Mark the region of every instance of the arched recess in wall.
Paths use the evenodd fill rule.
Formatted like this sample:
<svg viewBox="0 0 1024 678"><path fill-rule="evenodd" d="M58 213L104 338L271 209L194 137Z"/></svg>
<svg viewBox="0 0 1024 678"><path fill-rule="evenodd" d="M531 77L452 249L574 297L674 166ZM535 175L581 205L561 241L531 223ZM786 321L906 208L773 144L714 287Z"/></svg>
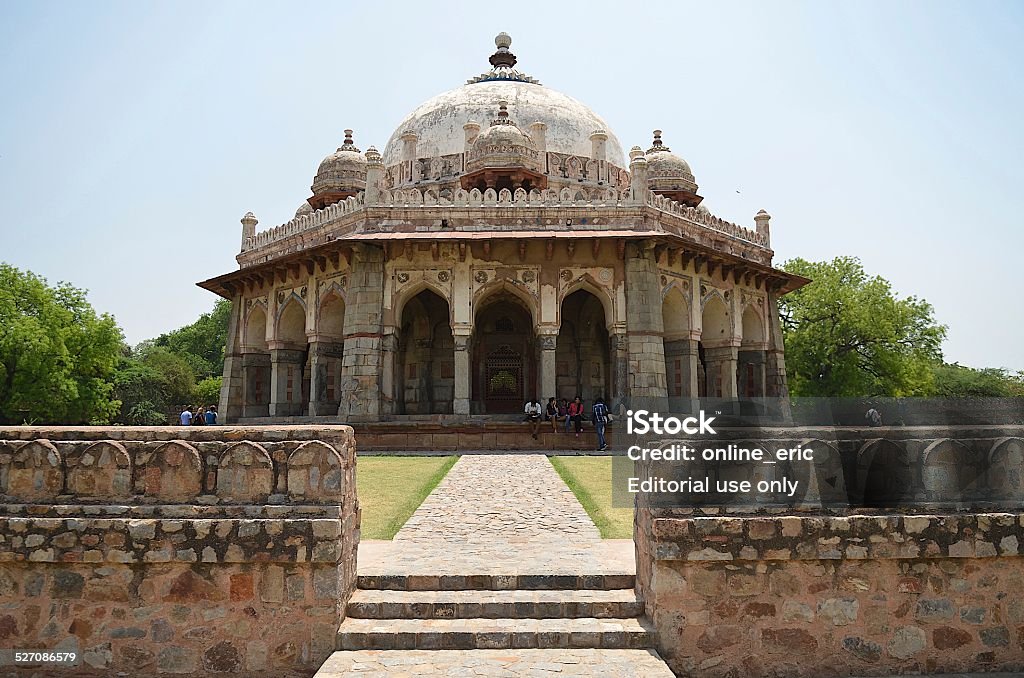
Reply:
<svg viewBox="0 0 1024 678"><path fill-rule="evenodd" d="M536 397L537 375L537 345L535 333L535 316L532 312L529 295L508 283L490 286L486 294L478 294L474 303L474 329L471 342L471 412L476 413L521 413L526 400Z"/></svg>
<svg viewBox="0 0 1024 678"><path fill-rule="evenodd" d="M562 291L559 300L560 313L566 298L580 290L588 292L598 300L603 308L604 324L606 329L611 330L615 323L615 310L613 302L608 290L597 282L588 272L571 283L566 289Z"/></svg>
<svg viewBox="0 0 1024 678"><path fill-rule="evenodd" d="M563 297L559 314L560 324L556 347L556 392L555 397L572 400L579 394L587 407L599 396L608 401L612 398L610 372L610 344L605 307L597 295L585 288L580 288ZM544 394L542 400L551 396Z"/></svg>
<svg viewBox="0 0 1024 678"><path fill-rule="evenodd" d="M398 414L449 414L453 412L455 376L454 371L454 342L450 322L449 302L431 288L424 288L402 305L401 315L396 318L399 327L395 402Z"/></svg>
<svg viewBox="0 0 1024 678"><path fill-rule="evenodd" d="M857 483L853 497L855 505L876 508L894 507L912 498L915 490L915 475L906 450L903 446L886 439L868 440L857 453Z"/></svg>
<svg viewBox="0 0 1024 678"><path fill-rule="evenodd" d="M243 353L256 352L265 352L267 349L266 330L267 324L267 318L265 306L261 303L257 303L252 306L247 315L245 323L245 329L243 341Z"/></svg>
<svg viewBox="0 0 1024 678"><path fill-rule="evenodd" d="M720 362L708 359L707 350L730 345L732 338L732 324L729 310L723 298L716 292L705 300L702 309L700 339L698 343L698 393L700 397L720 397L727 391L727 385L723 383L725 375Z"/></svg>
<svg viewBox="0 0 1024 678"><path fill-rule="evenodd" d="M737 366L738 396L746 398L764 397L765 393L766 373L766 356L765 327L760 314L752 303L744 309L741 318L741 344L737 357Z"/></svg>
<svg viewBox="0 0 1024 678"><path fill-rule="evenodd" d="M338 288L331 287L321 301L317 319L317 334L340 342L344 336L344 323L346 307L344 297Z"/></svg>
<svg viewBox="0 0 1024 678"><path fill-rule="evenodd" d="M277 326L275 337L276 341L289 344L296 348L301 348L306 342L306 314L305 307L296 296L292 295L285 303L278 315Z"/></svg>
<svg viewBox="0 0 1024 678"><path fill-rule="evenodd" d="M673 284L665 295L662 302L663 337L669 405L671 411L681 411L689 406L684 400L691 397L696 397L697 393L691 393L691 371L695 365L692 356L697 349L691 339L690 305L688 300L678 284Z"/></svg>

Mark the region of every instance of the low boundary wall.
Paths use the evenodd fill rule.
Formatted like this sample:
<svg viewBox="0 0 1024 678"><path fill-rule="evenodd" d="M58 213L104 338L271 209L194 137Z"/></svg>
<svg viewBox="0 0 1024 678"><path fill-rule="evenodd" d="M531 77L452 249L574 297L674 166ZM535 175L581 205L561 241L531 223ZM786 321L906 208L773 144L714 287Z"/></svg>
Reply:
<svg viewBox="0 0 1024 678"><path fill-rule="evenodd" d="M348 426L285 427L19 428L0 429L0 648L75 650L82 660L74 675L180 675L309 676L333 650L336 633L354 585L359 513L355 484L355 443Z"/></svg>

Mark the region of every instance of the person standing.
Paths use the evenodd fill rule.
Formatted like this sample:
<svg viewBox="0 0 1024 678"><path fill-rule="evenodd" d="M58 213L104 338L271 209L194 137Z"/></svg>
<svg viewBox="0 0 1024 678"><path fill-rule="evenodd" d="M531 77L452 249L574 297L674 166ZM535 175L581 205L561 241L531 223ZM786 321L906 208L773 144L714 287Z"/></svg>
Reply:
<svg viewBox="0 0 1024 678"><path fill-rule="evenodd" d="M205 419L206 425L217 425L217 410L215 405L212 405L207 408L205 415Z"/></svg>
<svg viewBox="0 0 1024 678"><path fill-rule="evenodd" d="M598 451L603 451L607 449L605 437L605 431L608 419L608 411L602 397L598 397L595 402L592 409L592 418L598 438Z"/></svg>
<svg viewBox="0 0 1024 678"><path fill-rule="evenodd" d="M205 411L204 407L199 407L192 419L192 426L206 426Z"/></svg>
<svg viewBox="0 0 1024 678"><path fill-rule="evenodd" d="M538 400L530 400L525 406L524 411L527 420L531 425L531 432L533 439L537 439L541 419L543 412L543 408Z"/></svg>
<svg viewBox="0 0 1024 678"><path fill-rule="evenodd" d="M179 416L179 421L182 426L187 426L191 425L192 420L193 416L192 413L192 409L190 406L186 406L182 411Z"/></svg>
<svg viewBox="0 0 1024 678"><path fill-rule="evenodd" d="M583 404L581 396L577 396L569 406L569 416L574 425L576 437L579 438L582 428Z"/></svg>

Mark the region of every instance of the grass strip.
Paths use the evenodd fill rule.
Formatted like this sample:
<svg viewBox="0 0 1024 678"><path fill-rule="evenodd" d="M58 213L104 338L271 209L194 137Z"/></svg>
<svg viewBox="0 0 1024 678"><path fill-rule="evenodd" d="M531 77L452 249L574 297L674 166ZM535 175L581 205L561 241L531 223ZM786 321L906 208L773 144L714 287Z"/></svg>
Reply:
<svg viewBox="0 0 1024 678"><path fill-rule="evenodd" d="M357 463L357 491L362 513L361 538L391 540L425 499L437 486L456 462L458 456L436 457L377 456L371 457L359 457Z"/></svg>
<svg viewBox="0 0 1024 678"><path fill-rule="evenodd" d="M549 460L565 483L571 489L599 530L602 538L609 539L631 539L633 535L633 507L617 508L612 506L612 458L607 456L550 456Z"/></svg>

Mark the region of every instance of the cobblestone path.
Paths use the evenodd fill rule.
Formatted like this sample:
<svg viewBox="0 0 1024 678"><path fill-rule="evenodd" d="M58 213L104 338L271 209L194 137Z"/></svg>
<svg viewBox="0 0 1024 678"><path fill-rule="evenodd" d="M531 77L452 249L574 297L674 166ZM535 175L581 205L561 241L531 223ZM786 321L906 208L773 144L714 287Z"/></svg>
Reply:
<svg viewBox="0 0 1024 678"><path fill-rule="evenodd" d="M635 570L632 540L604 540L570 489L563 482L546 457L539 455L462 455L446 477L391 541L363 542L359 548L359 575L378 576L413 574L462 575L633 575Z"/></svg>
<svg viewBox="0 0 1024 678"><path fill-rule="evenodd" d="M519 676L562 675L671 677L671 671L651 648L654 637L642 616L643 605L634 592L635 570L632 540L602 540L595 525L544 455L463 455L440 484L391 541L368 541L359 545L358 588L347 606L347 617L339 631L337 649L315 677L453 675Z"/></svg>

